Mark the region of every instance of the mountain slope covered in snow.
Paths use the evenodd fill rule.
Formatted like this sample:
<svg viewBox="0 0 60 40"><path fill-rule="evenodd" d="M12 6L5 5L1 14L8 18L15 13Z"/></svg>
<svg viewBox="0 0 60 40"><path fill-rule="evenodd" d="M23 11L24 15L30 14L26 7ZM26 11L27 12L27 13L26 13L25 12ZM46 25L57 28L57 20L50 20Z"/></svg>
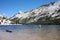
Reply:
<svg viewBox="0 0 60 40"><path fill-rule="evenodd" d="M18 24L22 23L25 24L29 23L38 24L59 24L60 22L60 1L56 2L54 2L44 5L41 6L32 10L25 12L21 12L21 11L17 13L17 14L10 18L10 19L12 22L12 24Z"/></svg>
<svg viewBox="0 0 60 40"><path fill-rule="evenodd" d="M9 25L11 22L8 18L1 15L0 16L0 24L3 25Z"/></svg>

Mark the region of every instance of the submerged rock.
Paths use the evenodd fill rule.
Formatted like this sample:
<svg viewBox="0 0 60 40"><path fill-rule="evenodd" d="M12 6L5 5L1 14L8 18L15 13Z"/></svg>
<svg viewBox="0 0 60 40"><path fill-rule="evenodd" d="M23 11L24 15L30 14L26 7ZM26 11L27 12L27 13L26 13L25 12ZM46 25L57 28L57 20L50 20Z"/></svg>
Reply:
<svg viewBox="0 0 60 40"><path fill-rule="evenodd" d="M8 30L5 31L11 33L13 32L9 30Z"/></svg>

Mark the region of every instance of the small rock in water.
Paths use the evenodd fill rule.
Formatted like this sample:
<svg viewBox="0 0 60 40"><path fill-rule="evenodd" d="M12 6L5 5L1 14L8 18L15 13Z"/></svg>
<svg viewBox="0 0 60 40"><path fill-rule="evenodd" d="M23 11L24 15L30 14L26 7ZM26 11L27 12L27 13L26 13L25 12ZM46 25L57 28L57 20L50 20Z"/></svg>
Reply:
<svg viewBox="0 0 60 40"><path fill-rule="evenodd" d="M9 30L8 30L5 31L11 33L13 32Z"/></svg>

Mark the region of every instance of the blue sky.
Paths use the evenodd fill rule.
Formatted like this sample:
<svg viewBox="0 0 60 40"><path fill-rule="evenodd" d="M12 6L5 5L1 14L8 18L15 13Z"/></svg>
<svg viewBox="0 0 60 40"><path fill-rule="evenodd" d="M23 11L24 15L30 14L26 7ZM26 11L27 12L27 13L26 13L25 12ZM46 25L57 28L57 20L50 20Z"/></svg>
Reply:
<svg viewBox="0 0 60 40"><path fill-rule="evenodd" d="M6 17L10 17L17 13L19 11L23 11L24 12L38 7L45 4L52 2L56 2L58 0L0 0L0 14L6 16Z"/></svg>

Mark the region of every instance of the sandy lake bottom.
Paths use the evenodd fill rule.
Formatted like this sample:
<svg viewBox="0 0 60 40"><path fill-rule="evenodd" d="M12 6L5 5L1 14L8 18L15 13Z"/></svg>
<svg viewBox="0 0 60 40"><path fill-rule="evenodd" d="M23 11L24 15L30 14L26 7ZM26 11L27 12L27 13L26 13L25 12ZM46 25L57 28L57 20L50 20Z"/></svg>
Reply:
<svg viewBox="0 0 60 40"><path fill-rule="evenodd" d="M15 28L15 29L11 29L11 30L10 29L3 29L3 28L7 28L7 27L3 27L2 29L0 25L0 40L60 40L60 25L59 28L55 28L58 27L57 25L49 25L49 27L47 26L45 24L46 28L41 28L41 27L36 28L36 27L35 28L33 26L31 26L32 28L29 28L29 27L28 28L27 27L25 28L24 29L22 28L22 29L21 28L17 28L17 29ZM8 30L7 32L6 30ZM39 25L39 26L41 26ZM28 25L29 26L29 25ZM42 27L43 27L43 26ZM54 27L53 26L54 26ZM11 31L11 32L10 32Z"/></svg>

